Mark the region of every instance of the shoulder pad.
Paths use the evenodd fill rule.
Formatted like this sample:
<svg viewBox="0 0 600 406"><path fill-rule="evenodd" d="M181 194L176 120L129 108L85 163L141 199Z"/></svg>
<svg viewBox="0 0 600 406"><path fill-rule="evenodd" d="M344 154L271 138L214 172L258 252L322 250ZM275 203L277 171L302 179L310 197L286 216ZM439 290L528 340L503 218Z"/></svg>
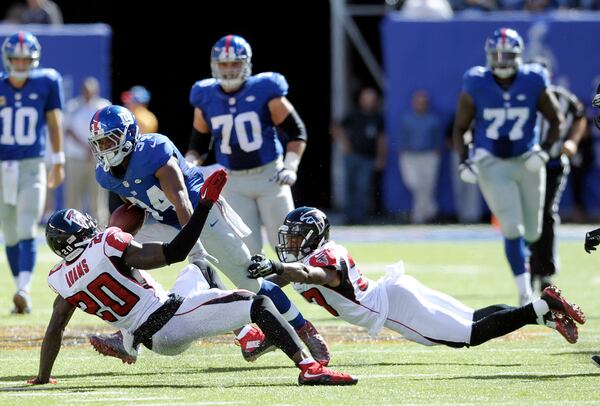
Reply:
<svg viewBox="0 0 600 406"><path fill-rule="evenodd" d="M488 69L482 66L474 66L466 71L463 77L464 79L471 78L471 77L480 78L484 77Z"/></svg>
<svg viewBox="0 0 600 406"><path fill-rule="evenodd" d="M336 267L338 262L334 250L330 248L326 249L322 250L315 253L311 256L309 261L309 265L317 267Z"/></svg>
<svg viewBox="0 0 600 406"><path fill-rule="evenodd" d="M61 261L61 262L54 266L49 273L49 276L56 272L62 268L64 264L64 261Z"/></svg>
<svg viewBox="0 0 600 406"><path fill-rule="evenodd" d="M199 107L209 99L211 90L218 84L216 79L212 78L208 78L196 82L192 87L190 93L189 101L191 105L195 107Z"/></svg>
<svg viewBox="0 0 600 406"><path fill-rule="evenodd" d="M275 72L265 72L257 74L254 78L255 78L255 83L262 88L265 89L266 93L272 98L277 97L281 97L287 95L289 87L288 83L285 77L279 73Z"/></svg>
<svg viewBox="0 0 600 406"><path fill-rule="evenodd" d="M105 251L111 251L108 247L112 248L122 253L126 249L133 237L132 235L123 231L117 227L110 227L105 230Z"/></svg>

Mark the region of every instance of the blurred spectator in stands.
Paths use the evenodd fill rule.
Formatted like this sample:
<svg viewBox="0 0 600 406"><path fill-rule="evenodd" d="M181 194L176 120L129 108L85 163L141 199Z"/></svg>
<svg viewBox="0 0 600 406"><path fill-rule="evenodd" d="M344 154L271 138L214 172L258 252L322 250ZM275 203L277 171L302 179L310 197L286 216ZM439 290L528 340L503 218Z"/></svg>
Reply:
<svg viewBox="0 0 600 406"><path fill-rule="evenodd" d="M452 8L456 11L494 11L498 9L498 6L496 0L452 0L451 2Z"/></svg>
<svg viewBox="0 0 600 406"><path fill-rule="evenodd" d="M27 6L23 11L20 17L20 23L25 24L44 24L59 25L63 24L62 12L56 3L50 0L26 0Z"/></svg>
<svg viewBox="0 0 600 406"><path fill-rule="evenodd" d="M67 207L76 208L90 213L98 220L100 225L105 225L108 220L107 192L98 185L95 179L95 169L96 163L88 143L89 127L90 121L97 110L111 104L108 100L100 97L100 86L98 80L93 77L87 77L81 87L81 92L79 96L67 102L65 120L65 127L66 179ZM87 200L87 207L83 204Z"/></svg>
<svg viewBox="0 0 600 406"><path fill-rule="evenodd" d="M150 133L158 132L158 121L156 117L147 107L151 99L151 94L144 86L135 86L121 94L121 100L126 108L132 111L139 125L141 134Z"/></svg>
<svg viewBox="0 0 600 406"><path fill-rule="evenodd" d="M20 3L17 3L10 5L6 12L4 18L0 23L3 24L21 24L22 22L21 17L26 7Z"/></svg>
<svg viewBox="0 0 600 406"><path fill-rule="evenodd" d="M154 133L158 131L158 121L156 116L147 107L151 99L151 94L145 87L137 85L139 86L134 86L121 94L121 101L128 109L132 111L138 123L140 134ZM109 209L110 213L114 212L123 202L117 194L110 192L109 195Z"/></svg>
<svg viewBox="0 0 600 406"><path fill-rule="evenodd" d="M346 194L345 203L345 214L347 222L353 224L365 224L368 220L373 208L374 196L373 185L374 171L381 171L385 165L385 139L383 123L383 117L380 110L379 95L376 90L370 87L363 87L360 91L358 101L358 107L351 112L339 123L334 124L332 128L332 134L344 155L346 180L345 190Z"/></svg>
<svg viewBox="0 0 600 406"><path fill-rule="evenodd" d="M400 11L403 16L408 18L423 19L450 19L453 15L453 11L448 0L405 0L403 5Z"/></svg>
<svg viewBox="0 0 600 406"><path fill-rule="evenodd" d="M399 134L399 148L400 152L399 161L400 171L405 184L412 194L413 200L411 215L411 220L418 224L432 221L437 214L436 191L440 158L440 152L443 142L443 131L438 117L429 111L429 96L425 91L419 90L412 95L412 111L404 114L400 117Z"/></svg>

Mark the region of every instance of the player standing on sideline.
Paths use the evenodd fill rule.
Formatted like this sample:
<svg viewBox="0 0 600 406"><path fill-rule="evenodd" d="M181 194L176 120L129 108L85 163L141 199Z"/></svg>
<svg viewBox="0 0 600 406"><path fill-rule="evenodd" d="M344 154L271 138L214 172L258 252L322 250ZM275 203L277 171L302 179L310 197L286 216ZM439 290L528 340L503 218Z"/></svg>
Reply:
<svg viewBox="0 0 600 406"><path fill-rule="evenodd" d="M211 66L213 78L197 81L191 89L190 102L194 108L193 130L186 159L200 166L204 160L213 140L217 162L228 170L230 180L223 194L233 208L248 225L252 232L244 241L252 253L259 253L263 250L261 225L265 226L270 243L274 247L277 243L277 229L283 219L294 206L291 189L297 178L297 170L306 147L307 135L304 123L286 96L288 89L288 83L283 75L271 71L251 76L251 61L252 53L249 43L242 37L228 34L217 41L211 51ZM286 146L284 150L278 136L279 131L286 137Z"/></svg>
<svg viewBox="0 0 600 406"><path fill-rule="evenodd" d="M153 217L147 220L136 236L139 241L170 241L189 220L193 206L199 200L199 189L204 180L200 168L188 164L174 144L165 136L157 133L140 135L135 118L129 110L120 106L108 106L96 112L90 123L90 145L99 164L96 169L96 179L102 187L145 209ZM247 277L246 269L251 262L250 252L241 238L243 222L222 197L217 204L218 209L209 212L208 225L201 234L201 239L190 252L190 261L204 268L208 266L206 249L217 258L219 269L239 288L246 289L269 297L278 309L296 330L315 358L325 365L329 362L330 356L326 342L310 322L306 320L278 286L268 281L255 281ZM268 349L267 343L262 347L255 344L264 342L264 335L257 329L243 329L238 336L244 357L251 361ZM106 352L105 348L119 349L121 344L119 336L91 336L92 345L102 354L115 356L112 350Z"/></svg>
<svg viewBox="0 0 600 406"><path fill-rule="evenodd" d="M425 345L441 344L456 348L476 346L494 338L502 336L529 324L541 324L557 330L568 342L575 343L578 338L578 331L574 320L582 324L587 320L579 306L569 303L555 286L548 287L538 299L522 307L514 307L498 304L475 310L447 295L424 286L397 266L378 281L373 281L363 276L358 266L346 248L329 239L330 225L326 216L322 211L312 207L300 207L289 213L279 231L278 257L283 263L270 260L261 255L252 257L253 263L248 270L252 277L264 277L273 273L292 283L294 288L310 302L320 305L333 315L353 324L368 329L370 334L375 335L384 327L394 330L409 340Z"/></svg>
<svg viewBox="0 0 600 406"><path fill-rule="evenodd" d="M37 252L35 240L38 223L44 208L47 188L57 188L65 178L64 166L65 158L63 147L62 118L63 98L62 79L59 73L53 69L37 69L40 62L41 47L36 37L30 33L20 31L6 38L2 46L2 58L5 70L0 76L0 149L0 214L8 262L18 289L13 298L14 306L13 313L21 314L30 312L32 306L30 290ZM53 154L49 157L52 165L47 178L44 157L46 146L46 128L49 135Z"/></svg>
<svg viewBox="0 0 600 406"><path fill-rule="evenodd" d="M546 165L546 189L543 214L542 232L540 238L530 246L531 253L530 264L533 287L539 287L540 292L552 284L552 276L557 274L559 270L559 260L557 242L556 238L560 222L559 209L560 202L570 171L570 161L577 152L580 143L586 132L587 126L587 120L584 107L577 96L564 87L551 85L549 89L555 97L565 120L561 127L559 139L550 149L550 159ZM541 120L540 135L543 143L547 135L548 126L547 122ZM547 68L546 63L540 63L545 67Z"/></svg>
<svg viewBox="0 0 600 406"><path fill-rule="evenodd" d="M459 97L453 132L454 145L462 160L459 169L462 181L473 183L478 182L483 195L492 213L500 223L506 255L515 279L519 294L519 303L523 305L531 301L532 292L526 244L533 243L540 237L546 179L545 165L548 160L550 147L558 140L562 118L555 98L548 88L549 84L546 70L538 64L522 64L523 41L516 31L508 28L501 28L485 41L487 67L477 66L466 71L463 80L463 90ZM536 125L537 111L541 112L548 123L547 137L540 147L538 129ZM470 128L474 119L475 123L473 131L473 154L469 158L463 136Z"/></svg>
<svg viewBox="0 0 600 406"><path fill-rule="evenodd" d="M205 180L200 189L198 202L189 220L170 243L153 242L141 244L130 235L113 226L101 233L92 218L73 209L59 210L50 218L46 230L47 241L52 251L64 259L48 275L48 284L58 295L54 302L53 312L42 343L38 376L27 381L32 384L57 383L50 373L61 346L63 332L77 307L104 320L112 326L121 329L127 352L135 356L140 344L157 353L165 355L177 355L188 349L195 340L227 332L251 322L257 323L265 332L269 340L284 351L300 370L298 383L302 385L354 385L358 380L350 375L326 369L303 351L300 339L278 312L269 298L243 290L220 290L211 283L210 274L205 274L196 265L190 264L181 271L171 291L167 292L147 273L140 269L152 269L183 261L197 241L213 204L217 201L227 178L225 170L219 170Z"/></svg>

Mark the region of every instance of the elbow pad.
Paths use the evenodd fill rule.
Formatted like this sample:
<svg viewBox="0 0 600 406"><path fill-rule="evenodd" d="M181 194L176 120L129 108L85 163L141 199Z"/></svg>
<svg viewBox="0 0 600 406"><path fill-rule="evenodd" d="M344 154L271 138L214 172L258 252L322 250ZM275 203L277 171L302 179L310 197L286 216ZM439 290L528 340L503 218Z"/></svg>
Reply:
<svg viewBox="0 0 600 406"><path fill-rule="evenodd" d="M286 117L282 123L276 126L287 135L287 142L296 141L307 141L307 134L305 125L300 117L297 112L293 109Z"/></svg>

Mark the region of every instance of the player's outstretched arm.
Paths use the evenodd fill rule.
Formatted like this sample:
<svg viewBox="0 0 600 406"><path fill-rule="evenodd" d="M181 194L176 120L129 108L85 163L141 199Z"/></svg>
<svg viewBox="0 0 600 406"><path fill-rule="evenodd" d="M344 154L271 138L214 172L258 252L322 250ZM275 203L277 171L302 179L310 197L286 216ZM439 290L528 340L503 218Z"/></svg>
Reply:
<svg viewBox="0 0 600 406"><path fill-rule="evenodd" d="M157 268L184 260L198 239L210 210L214 202L218 199L223 188L227 180L227 175L225 171L221 169L216 171L209 177L205 181L201 187L200 192L200 198L198 204L189 220L170 243L158 243L154 242L141 244L132 240L124 252L122 259L126 263L134 268L145 269L150 269Z"/></svg>
<svg viewBox="0 0 600 406"><path fill-rule="evenodd" d="M75 307L69 303L61 296L57 296L54 302L53 312L43 340L41 350L38 376L27 381L31 384L37 384L56 383L55 379L51 378L51 372L53 365L60 350L64 330L73 314Z"/></svg>
<svg viewBox="0 0 600 406"><path fill-rule="evenodd" d="M256 255L251 258L252 263L247 270L252 278L264 277L271 274L275 274L290 282L308 283L318 285L328 285L334 287L340 285L340 279L338 274L333 270L329 270L325 268L315 267L299 263L283 263L271 260L262 255Z"/></svg>
<svg viewBox="0 0 600 406"><path fill-rule="evenodd" d="M172 157L154 174L159 181L161 190L162 190L167 198L174 206L179 223L183 226L189 221L193 211L193 207L188 195L184 180L183 174L177 162L176 158Z"/></svg>

